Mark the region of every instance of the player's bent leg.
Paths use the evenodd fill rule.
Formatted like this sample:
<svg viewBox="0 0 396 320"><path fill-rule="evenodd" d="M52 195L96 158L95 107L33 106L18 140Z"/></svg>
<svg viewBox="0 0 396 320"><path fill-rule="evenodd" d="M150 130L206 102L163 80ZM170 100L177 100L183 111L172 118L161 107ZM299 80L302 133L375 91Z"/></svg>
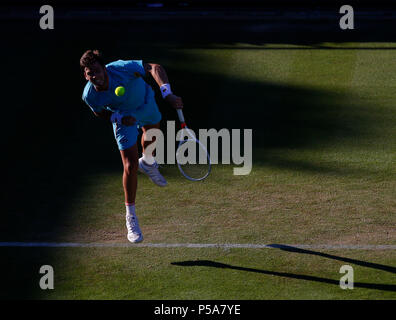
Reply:
<svg viewBox="0 0 396 320"><path fill-rule="evenodd" d="M130 242L134 243L142 241L143 237L136 214L135 209L135 202L137 186L138 155L137 142L133 146L124 150L120 150L122 160L124 168L123 175L123 183L125 196L126 214L126 225L128 232L127 237Z"/></svg>
<svg viewBox="0 0 396 320"><path fill-rule="evenodd" d="M146 141L145 139L147 131L153 128L160 129L160 124L159 122L155 124L147 124L142 127L143 132L141 141L143 152L143 156L139 160L139 171L145 174L157 185L162 187L167 185L167 181L164 178L159 171L159 166L155 160L153 154L149 154L146 150L148 146L155 142L155 136L152 141Z"/></svg>
<svg viewBox="0 0 396 320"><path fill-rule="evenodd" d="M125 198L125 203L133 203L135 202L137 186L137 181L138 159L138 148L136 143L131 147L124 150L120 150L123 166L123 182Z"/></svg>

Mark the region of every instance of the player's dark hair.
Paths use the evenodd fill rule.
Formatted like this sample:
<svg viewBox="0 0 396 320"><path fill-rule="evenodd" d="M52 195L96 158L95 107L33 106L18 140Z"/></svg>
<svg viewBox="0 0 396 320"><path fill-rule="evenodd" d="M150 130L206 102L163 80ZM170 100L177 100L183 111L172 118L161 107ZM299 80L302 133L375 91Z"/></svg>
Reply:
<svg viewBox="0 0 396 320"><path fill-rule="evenodd" d="M101 53L98 51L100 50L87 50L82 56L80 59L80 66L83 71L85 67L90 67L97 62L104 67L105 65Z"/></svg>

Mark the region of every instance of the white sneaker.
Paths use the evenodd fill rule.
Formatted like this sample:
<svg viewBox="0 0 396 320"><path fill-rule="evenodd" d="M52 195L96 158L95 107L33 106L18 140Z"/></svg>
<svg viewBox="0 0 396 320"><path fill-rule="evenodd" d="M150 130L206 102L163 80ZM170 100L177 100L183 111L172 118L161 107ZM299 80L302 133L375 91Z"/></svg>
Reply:
<svg viewBox="0 0 396 320"><path fill-rule="evenodd" d="M163 187L167 185L167 181L165 179L160 173L158 169L159 165L155 162L154 161L153 165L149 165L144 162L142 158L140 158L139 161L139 166L138 170L143 173L147 175L156 185Z"/></svg>
<svg viewBox="0 0 396 320"><path fill-rule="evenodd" d="M139 226L138 220L136 216L137 215L128 215L127 213L126 218L126 225L128 232L127 237L130 242L135 243L140 242L143 240L143 236Z"/></svg>

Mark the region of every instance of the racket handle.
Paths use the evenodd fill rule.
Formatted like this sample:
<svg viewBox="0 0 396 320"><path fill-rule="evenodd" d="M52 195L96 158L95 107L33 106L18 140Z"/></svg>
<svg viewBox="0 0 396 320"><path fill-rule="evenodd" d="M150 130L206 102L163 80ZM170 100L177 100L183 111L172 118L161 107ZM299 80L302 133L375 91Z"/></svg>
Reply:
<svg viewBox="0 0 396 320"><path fill-rule="evenodd" d="M179 121L183 124L185 124L185 121L184 116L182 110L183 109L176 109L179 119Z"/></svg>

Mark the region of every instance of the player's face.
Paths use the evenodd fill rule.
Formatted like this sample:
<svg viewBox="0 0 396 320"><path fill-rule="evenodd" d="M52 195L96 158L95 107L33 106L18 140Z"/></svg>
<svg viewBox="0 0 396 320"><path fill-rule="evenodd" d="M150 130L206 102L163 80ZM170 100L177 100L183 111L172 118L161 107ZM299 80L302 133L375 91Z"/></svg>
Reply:
<svg viewBox="0 0 396 320"><path fill-rule="evenodd" d="M105 68L102 66L97 62L94 62L96 63L89 67L85 67L84 72L85 78L96 86L104 86L106 82Z"/></svg>

